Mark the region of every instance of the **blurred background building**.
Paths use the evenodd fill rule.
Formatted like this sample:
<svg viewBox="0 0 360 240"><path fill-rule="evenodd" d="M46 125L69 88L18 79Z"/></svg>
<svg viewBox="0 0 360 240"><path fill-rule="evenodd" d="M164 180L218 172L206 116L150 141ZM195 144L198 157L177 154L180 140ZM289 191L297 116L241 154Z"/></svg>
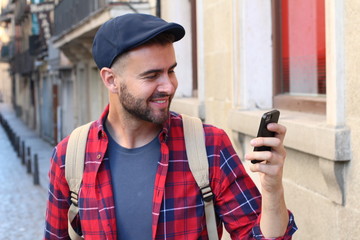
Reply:
<svg viewBox="0 0 360 240"><path fill-rule="evenodd" d="M240 157L251 149L248 143L255 136L262 113L275 107L281 110L280 122L288 128L285 144L287 148L287 159L284 172L284 182L288 207L293 211L299 228L293 239L356 239L360 234L360 173L360 150L356 147L360 142L356 134L360 132L360 109L358 93L360 82L360 30L360 2L356 0L254 0L250 1L242 0L111 0L10 0L1 2L0 44L1 48L0 79L0 101L11 102L18 115L29 126L37 130L39 134L53 144L69 134L74 127L98 118L108 101L107 96L91 54L92 39L100 25L109 19L122 14L133 12L149 13L183 25L187 33L185 38L175 44L178 66L176 70L179 86L176 97L173 101L172 110L200 117L206 122L225 129L231 137Z"/></svg>

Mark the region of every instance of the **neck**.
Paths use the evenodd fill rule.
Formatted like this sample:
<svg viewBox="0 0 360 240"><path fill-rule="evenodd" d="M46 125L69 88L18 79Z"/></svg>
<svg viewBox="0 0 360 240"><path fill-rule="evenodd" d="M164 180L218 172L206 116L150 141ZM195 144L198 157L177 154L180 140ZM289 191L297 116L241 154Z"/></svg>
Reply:
<svg viewBox="0 0 360 240"><path fill-rule="evenodd" d="M123 147L128 148L135 148L140 147L145 145L154 139L158 134L162 127L163 126L153 123L149 122L133 117L129 117L129 114L125 114L123 109L118 108L110 104L109 113L105 123L108 130L111 135L116 142Z"/></svg>

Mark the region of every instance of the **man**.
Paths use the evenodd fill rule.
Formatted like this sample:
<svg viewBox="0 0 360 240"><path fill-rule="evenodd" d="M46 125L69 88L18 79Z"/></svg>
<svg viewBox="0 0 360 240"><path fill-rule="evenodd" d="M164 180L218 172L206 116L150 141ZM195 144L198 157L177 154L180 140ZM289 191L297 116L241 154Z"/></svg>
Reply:
<svg viewBox="0 0 360 240"><path fill-rule="evenodd" d="M178 84L175 73L176 61L173 42L181 39L186 34L182 26L149 15L139 14L127 14L108 21L99 30L94 38L93 49L93 57L100 71L100 76L109 93L109 104L98 121L93 123L89 131L86 153L83 179L79 199L80 216L71 224L87 239L208 239L207 234L202 196L189 168L185 147L182 120L181 116L168 110ZM252 146L268 145L273 148L273 152L254 152L246 155L247 160L264 160L263 163L251 165L252 171L259 172L261 177L262 197L246 172L224 131L209 125L204 125L209 166L210 184L213 192L220 236L223 222L233 239L290 239L296 228L292 215L286 208L282 183L282 172L285 156L285 150L282 143L285 135L285 127L272 123L268 128L277 134L275 138L258 138L251 141ZM51 160L49 198L46 217L45 239L69 239L67 231L67 212L70 203L69 188L64 176L64 163L68 137L56 146Z"/></svg>

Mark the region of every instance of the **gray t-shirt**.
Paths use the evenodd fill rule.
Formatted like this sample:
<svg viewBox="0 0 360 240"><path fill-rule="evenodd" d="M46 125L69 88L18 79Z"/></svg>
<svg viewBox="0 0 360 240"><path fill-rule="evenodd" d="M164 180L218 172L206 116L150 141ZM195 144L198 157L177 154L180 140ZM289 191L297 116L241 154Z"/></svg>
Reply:
<svg viewBox="0 0 360 240"><path fill-rule="evenodd" d="M117 144L105 128L109 141L108 149L105 158L109 158L109 164L111 173L112 185L114 196L116 218L118 235L117 240L143 240L151 239L152 233L152 217L153 193L155 177L157 168L157 164L160 159L160 143L157 137L149 143L144 146L138 148L130 149L125 148Z"/></svg>

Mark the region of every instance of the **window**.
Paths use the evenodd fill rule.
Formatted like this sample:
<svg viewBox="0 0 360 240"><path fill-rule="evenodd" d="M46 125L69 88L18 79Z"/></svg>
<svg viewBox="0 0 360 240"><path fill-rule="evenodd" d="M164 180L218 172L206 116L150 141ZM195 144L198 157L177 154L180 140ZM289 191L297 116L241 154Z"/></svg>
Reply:
<svg viewBox="0 0 360 240"><path fill-rule="evenodd" d="M239 46L239 51L234 51L234 104L228 115L228 125L232 132L233 140L240 153L246 152L249 148L246 142L255 135L258 125L258 120L266 109L276 107L281 109L281 123L287 127L285 146L289 151L288 162L303 168L306 172L307 168L317 169L314 176L323 179L326 186L322 187L311 185L309 181L300 183L291 173L283 177L293 180L303 187L329 199L336 204L343 205L346 200L346 169L348 165L347 161L352 160L352 132L346 117L346 93L345 88L347 84L345 59L347 59L345 44L346 30L351 31L351 27L346 22L348 13L345 0L328 1L308 0L280 0L262 1L233 1L235 8L234 20L235 30L239 31L239 39L234 33L235 47ZM296 62L296 56L289 45L293 44L291 33L297 33L301 38L306 34L300 32L311 19L309 15L305 15L306 11L310 11L310 5L313 10L313 23L308 26L313 32L311 42L297 40L299 56L312 55L312 65L313 77L298 79L293 75ZM297 15L302 15L302 21L297 24L304 24L291 32L291 28L297 25L288 19ZM324 6L319 7L318 3L326 5L326 32L324 24L325 17ZM307 84L312 86L312 91L305 91L302 87ZM296 81L303 81L300 86L292 85ZM283 49L288 49L287 55L282 53ZM304 160L303 164L299 164L299 157ZM282 44L283 40L287 41L287 46ZM298 75L305 74L305 68ZM314 50L309 53L308 51L310 47ZM303 112L295 112L286 110L294 110ZM271 93L270 99L266 94ZM312 81L312 85L305 81ZM308 114L309 112L322 114ZM303 3L306 7L300 8ZM352 24L354 29L357 24ZM270 65L270 71L266 68Z"/></svg>
<svg viewBox="0 0 360 240"><path fill-rule="evenodd" d="M195 13L196 9L196 1L172 0L174 1L161 1L161 17L169 22L175 22L181 24L185 29L186 33L184 38L174 44L175 51L178 65L176 69L176 73L178 80L182 82L178 87L175 96L178 98L187 97L192 97L197 87L193 88L193 76L198 74L192 72L196 69L196 60L195 62L196 56L192 54L197 52L195 48L194 50L191 48L196 46L193 38L193 28L195 23L196 17Z"/></svg>
<svg viewBox="0 0 360 240"><path fill-rule="evenodd" d="M274 90L275 95L274 100L274 106L278 108L322 114L326 114L326 102L325 98L326 90L326 60L325 27L325 4L324 0L274 0L273 3L274 22L273 26L274 46L274 77L275 81Z"/></svg>

